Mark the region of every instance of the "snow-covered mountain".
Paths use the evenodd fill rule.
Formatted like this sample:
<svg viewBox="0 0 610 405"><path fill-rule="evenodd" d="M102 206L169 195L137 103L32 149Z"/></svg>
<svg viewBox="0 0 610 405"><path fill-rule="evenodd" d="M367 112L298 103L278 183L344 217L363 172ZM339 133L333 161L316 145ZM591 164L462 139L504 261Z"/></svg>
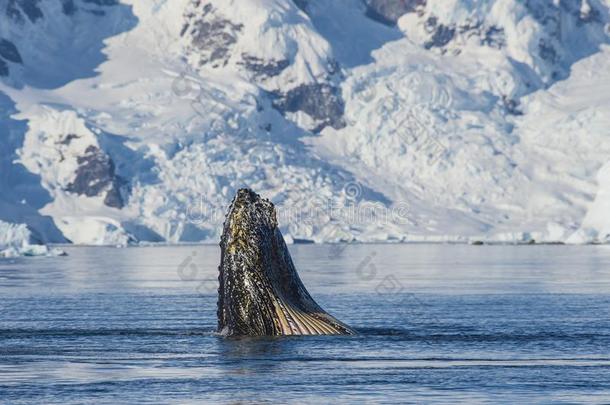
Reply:
<svg viewBox="0 0 610 405"><path fill-rule="evenodd" d="M135 242L216 242L226 209L237 188L249 186L278 204L285 238L320 241L470 241L538 241L580 243L610 242L610 1L606 0L450 0L222 0L0 0L0 217L5 229L25 235L33 243L125 244Z"/></svg>

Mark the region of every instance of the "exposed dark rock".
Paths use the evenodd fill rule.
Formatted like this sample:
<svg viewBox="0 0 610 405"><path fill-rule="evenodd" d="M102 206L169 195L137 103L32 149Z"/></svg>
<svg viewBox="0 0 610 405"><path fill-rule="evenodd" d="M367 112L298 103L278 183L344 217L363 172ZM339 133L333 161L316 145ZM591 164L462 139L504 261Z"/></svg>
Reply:
<svg viewBox="0 0 610 405"><path fill-rule="evenodd" d="M581 26L585 24L596 23L603 24L603 18L595 3L589 2L590 9L584 11L582 8L582 0L564 0L557 2L545 2L537 0L526 0L525 5L535 19L540 23L545 26L547 31L553 35L556 39L561 40L562 20L569 16L575 20L577 26Z"/></svg>
<svg viewBox="0 0 610 405"><path fill-rule="evenodd" d="M124 185L124 181L120 177L116 177L112 183L112 187L107 191L106 196L104 200L104 204L110 207L118 208L122 208L124 205L123 199L120 191L122 186Z"/></svg>
<svg viewBox="0 0 610 405"><path fill-rule="evenodd" d="M466 41L478 40L480 45L498 49L504 48L506 42L504 29L493 25L487 25L477 19L473 20L469 19L458 25L454 24L448 25L440 24L436 16L430 15L424 22L424 29L430 36L428 40L423 44L426 49L437 48L442 48L457 38L460 38ZM446 49L441 49L442 53ZM459 53L459 48L455 50Z"/></svg>
<svg viewBox="0 0 610 405"><path fill-rule="evenodd" d="M372 19L387 25L395 25L399 18L406 13L413 12L420 5L424 5L426 0L364 0L367 7L366 15Z"/></svg>
<svg viewBox="0 0 610 405"><path fill-rule="evenodd" d="M318 83L314 84L305 84L297 87L278 97L272 105L281 112L294 112L301 111L322 123L313 132L320 132L324 127L329 126L338 129L345 127L345 122L343 118L344 112L344 104L339 89L327 83Z"/></svg>
<svg viewBox="0 0 610 405"><path fill-rule="evenodd" d="M523 115L523 113L519 108L519 101L514 99L509 98L506 96L502 96L502 102L506 112L512 115Z"/></svg>
<svg viewBox="0 0 610 405"><path fill-rule="evenodd" d="M424 23L424 28L427 33L432 34L436 29L438 22L438 18L432 15L427 18Z"/></svg>
<svg viewBox="0 0 610 405"><path fill-rule="evenodd" d="M24 22L24 15L28 17L31 22L36 22L38 19L43 18L43 14L41 10L38 5L42 0L9 0L7 6L6 11L6 15L15 21Z"/></svg>
<svg viewBox="0 0 610 405"><path fill-rule="evenodd" d="M5 39L0 39L0 56L6 60L12 62L22 64L22 59L15 45L11 42Z"/></svg>
<svg viewBox="0 0 610 405"><path fill-rule="evenodd" d="M553 46L543 39L540 39L539 46L539 54L541 58L552 63L556 63L558 59L558 57L557 52Z"/></svg>
<svg viewBox="0 0 610 405"><path fill-rule="evenodd" d="M505 46L505 34L503 28L499 28L495 26L491 26L486 28L481 38L481 44L494 48L500 49Z"/></svg>
<svg viewBox="0 0 610 405"><path fill-rule="evenodd" d="M75 134L69 134L60 142L59 143L63 145L67 145L70 144L73 139L78 139L81 137Z"/></svg>
<svg viewBox="0 0 610 405"><path fill-rule="evenodd" d="M458 26L455 34L467 38L475 37L479 39L480 45L500 49L505 46L505 36L504 29L496 26L491 26L485 25L482 21L476 20L473 21L468 19L466 22ZM434 33L436 29L436 17L432 17L428 19L426 27L429 33Z"/></svg>
<svg viewBox="0 0 610 405"><path fill-rule="evenodd" d="M329 75L341 74L340 73L341 68L338 61L334 59L328 59L327 62L326 69Z"/></svg>
<svg viewBox="0 0 610 405"><path fill-rule="evenodd" d="M216 15L214 8L211 4L206 4L200 11L200 0L195 0L192 4L195 10L186 14L186 22L181 31L181 36L188 35L191 37L191 44L200 56L199 65L211 64L214 68L226 65L231 55L230 50L237 41L237 37L244 26L240 24L235 24L221 16Z"/></svg>
<svg viewBox="0 0 610 405"><path fill-rule="evenodd" d="M435 29L431 37L428 41L424 43L424 46L427 50L433 47L442 47L446 45L454 38L455 32L455 28L451 26L447 26L442 24L437 24L439 25L435 25Z"/></svg>
<svg viewBox="0 0 610 405"><path fill-rule="evenodd" d="M290 61L286 59L278 60L272 60L266 61L260 58L242 53L242 61L240 64L253 73L256 78L273 77L278 75L290 65Z"/></svg>
<svg viewBox="0 0 610 405"><path fill-rule="evenodd" d="M0 59L0 76L8 76L9 72L8 66L6 62L4 60Z"/></svg>
<svg viewBox="0 0 610 405"><path fill-rule="evenodd" d="M86 150L84 155L77 158L79 167L76 171L76 176L73 182L67 186L66 190L81 195L85 195L90 197L99 195L105 192L106 194L104 201L105 204L111 207L123 208L123 200L119 191L123 181L119 177L115 175L115 169L113 161L104 151L97 147L93 146L89 146Z"/></svg>

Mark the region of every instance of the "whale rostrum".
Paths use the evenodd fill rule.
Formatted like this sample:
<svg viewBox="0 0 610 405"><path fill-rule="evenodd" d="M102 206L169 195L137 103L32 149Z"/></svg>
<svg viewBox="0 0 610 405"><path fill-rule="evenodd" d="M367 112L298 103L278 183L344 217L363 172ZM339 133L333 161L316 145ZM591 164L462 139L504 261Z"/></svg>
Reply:
<svg viewBox="0 0 610 405"><path fill-rule="evenodd" d="M219 269L218 314L218 331L225 336L327 335L336 334L354 334L355 331L324 311L312 298L299 278L277 223L275 207L271 202L248 189L240 189L232 202L225 220L221 242L221 261Z"/></svg>

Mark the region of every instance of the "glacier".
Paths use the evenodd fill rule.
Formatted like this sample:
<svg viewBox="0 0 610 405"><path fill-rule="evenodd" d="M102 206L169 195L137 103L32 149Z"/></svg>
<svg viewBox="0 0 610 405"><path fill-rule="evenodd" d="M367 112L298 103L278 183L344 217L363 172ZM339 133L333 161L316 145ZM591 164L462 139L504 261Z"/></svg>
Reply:
<svg viewBox="0 0 610 405"><path fill-rule="evenodd" d="M57 247L49 247L43 244L37 243L33 239L31 232L25 224L11 224L0 220L0 258L13 258L23 256L65 256L66 252Z"/></svg>
<svg viewBox="0 0 610 405"><path fill-rule="evenodd" d="M610 0L479 1L297 0L172 0L0 0L0 217L5 235L18 229L40 244L63 243L121 246L140 243L217 242L226 209L237 188L249 186L278 205L280 227L288 242L366 242L609 243L610 235Z"/></svg>

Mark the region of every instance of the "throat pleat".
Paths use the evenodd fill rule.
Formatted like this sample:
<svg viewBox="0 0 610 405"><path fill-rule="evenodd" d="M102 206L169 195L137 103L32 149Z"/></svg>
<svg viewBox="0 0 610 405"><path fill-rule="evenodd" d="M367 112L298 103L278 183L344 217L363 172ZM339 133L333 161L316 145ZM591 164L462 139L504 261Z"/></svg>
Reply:
<svg viewBox="0 0 610 405"><path fill-rule="evenodd" d="M325 314L313 313L306 312L293 304L287 299L280 294L274 294L269 298L272 302L275 315L275 323L277 331L276 333L282 335L333 335L345 333L333 324L330 320L326 320Z"/></svg>

